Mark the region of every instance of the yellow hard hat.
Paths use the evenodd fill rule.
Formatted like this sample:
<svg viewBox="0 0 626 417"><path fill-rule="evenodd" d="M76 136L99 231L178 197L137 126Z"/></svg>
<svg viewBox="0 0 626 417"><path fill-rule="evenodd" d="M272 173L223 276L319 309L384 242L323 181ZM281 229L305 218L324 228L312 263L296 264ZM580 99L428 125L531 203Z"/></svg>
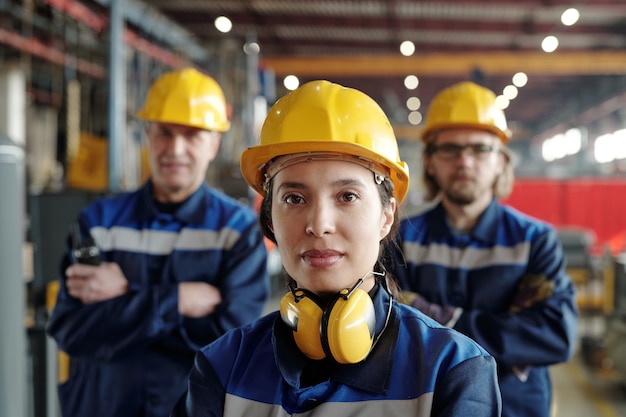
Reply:
<svg viewBox="0 0 626 417"><path fill-rule="evenodd" d="M433 100L430 106L426 117L425 126L422 132L422 140L428 143L433 133L439 130L458 127L475 128L489 131L498 136L505 145L512 135L508 128L504 112L495 105L496 96L491 90L469 81L465 81L453 85L439 92Z"/></svg>
<svg viewBox="0 0 626 417"><path fill-rule="evenodd" d="M391 180L394 184L394 195L399 204L405 198L409 184L409 172L407 164L400 159L397 141L390 122L378 104L371 98L360 91L323 80L317 80L305 84L278 100L271 108L262 127L258 145L244 150L241 159L241 170L244 178L259 194L264 195L265 174L268 162L278 156L311 152L316 153L322 152L349 155L372 162L387 169Z"/></svg>
<svg viewBox="0 0 626 417"><path fill-rule="evenodd" d="M143 108L136 115L143 120L183 125L208 130L223 132L229 130L230 124L227 117L226 104L223 91L217 82L211 77L191 68L187 68L176 71L169 72L161 76L154 82L147 95Z"/></svg>

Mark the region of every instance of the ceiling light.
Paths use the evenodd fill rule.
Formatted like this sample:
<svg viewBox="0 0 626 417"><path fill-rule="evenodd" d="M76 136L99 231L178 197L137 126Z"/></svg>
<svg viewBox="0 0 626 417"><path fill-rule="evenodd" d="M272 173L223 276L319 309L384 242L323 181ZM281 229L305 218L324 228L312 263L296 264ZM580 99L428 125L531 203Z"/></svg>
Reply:
<svg viewBox="0 0 626 417"><path fill-rule="evenodd" d="M421 106L421 102L419 98L412 96L414 97L409 97L406 102L406 105L409 110L414 111L418 110Z"/></svg>
<svg viewBox="0 0 626 417"><path fill-rule="evenodd" d="M504 96L502 95L500 95L496 97L495 103L496 107L502 110L505 110L509 105L510 104L510 100Z"/></svg>
<svg viewBox="0 0 626 417"><path fill-rule="evenodd" d="M244 44L243 49L244 53L248 55L258 55L260 52L260 45L256 42L249 42Z"/></svg>
<svg viewBox="0 0 626 417"><path fill-rule="evenodd" d="M544 38L541 45L544 52L549 53L554 52L558 47L559 42L557 37L550 35Z"/></svg>
<svg viewBox="0 0 626 417"><path fill-rule="evenodd" d="M512 81L515 86L519 88L520 88L526 85L528 81L528 79L527 75L523 72L518 72L512 77Z"/></svg>
<svg viewBox="0 0 626 417"><path fill-rule="evenodd" d="M561 16L561 23L567 26L570 26L576 23L579 19L580 15L578 10L574 8L570 8L566 10L565 10Z"/></svg>
<svg viewBox="0 0 626 417"><path fill-rule="evenodd" d="M298 88L300 83L299 79L294 75L289 75L284 78L283 83L283 84L288 90L292 91Z"/></svg>
<svg viewBox="0 0 626 417"><path fill-rule="evenodd" d="M220 16L215 19L214 24L217 30L223 33L229 33L232 28L232 23L230 19L224 16Z"/></svg>
<svg viewBox="0 0 626 417"><path fill-rule="evenodd" d="M419 125L421 122L423 118L421 113L417 111L412 111L414 112L410 112L408 116L408 122L412 125Z"/></svg>
<svg viewBox="0 0 626 417"><path fill-rule="evenodd" d="M518 90L516 86L512 85L507 85L503 90L503 94L507 99L512 100L516 98L518 94Z"/></svg>
<svg viewBox="0 0 626 417"><path fill-rule="evenodd" d="M405 77L404 81L404 85L407 89L412 90L414 90L419 84L419 80L417 76L413 75L409 75Z"/></svg>
<svg viewBox="0 0 626 417"><path fill-rule="evenodd" d="M415 50L415 46L413 42L408 40L401 42L400 49L400 51L403 56L410 56L414 54Z"/></svg>

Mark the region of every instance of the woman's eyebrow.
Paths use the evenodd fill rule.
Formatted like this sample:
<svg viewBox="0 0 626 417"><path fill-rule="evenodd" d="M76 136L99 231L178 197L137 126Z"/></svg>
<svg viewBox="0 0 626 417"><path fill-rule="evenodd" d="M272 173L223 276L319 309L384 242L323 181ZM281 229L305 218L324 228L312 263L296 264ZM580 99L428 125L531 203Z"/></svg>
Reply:
<svg viewBox="0 0 626 417"><path fill-rule="evenodd" d="M344 186L357 186L361 187L365 185L360 179L350 178L341 178L332 182L331 186L339 187ZM305 183L292 181L287 181L282 183L277 187L277 191L280 191L284 189L295 189L300 190L310 188Z"/></svg>
<svg viewBox="0 0 626 417"><path fill-rule="evenodd" d="M305 184L298 182L283 182L277 187L277 191L279 191L286 188L289 189L304 189L308 188Z"/></svg>
<svg viewBox="0 0 626 417"><path fill-rule="evenodd" d="M361 180L352 178L347 178L343 179L339 179L333 182L332 184L338 186L346 186L350 185L357 186L363 186L364 184Z"/></svg>

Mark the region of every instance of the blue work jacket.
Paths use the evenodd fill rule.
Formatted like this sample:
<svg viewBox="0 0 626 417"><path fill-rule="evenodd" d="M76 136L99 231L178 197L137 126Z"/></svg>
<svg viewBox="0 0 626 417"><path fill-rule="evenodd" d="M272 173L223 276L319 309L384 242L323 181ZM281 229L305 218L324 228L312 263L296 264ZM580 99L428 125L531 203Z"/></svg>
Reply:
<svg viewBox="0 0 626 417"><path fill-rule="evenodd" d="M187 392L177 403L171 417L253 417L321 416L346 417L351 416L372 417L388 416L401 417L500 417L501 405L494 359L475 342L455 331L441 326L422 313L393 301L389 321L374 348L364 360L356 364L340 365L328 360L313 361L301 353L294 341L292 330L283 323L278 312L271 313L250 325L231 331L199 352L190 375ZM374 298L377 332L382 331L390 300L387 292L378 290ZM304 369L321 371L328 376L313 384L303 384Z"/></svg>
<svg viewBox="0 0 626 417"><path fill-rule="evenodd" d="M440 203L427 211L402 221L400 228L400 250L396 255L394 274L403 290L415 291L431 303L463 308L454 328L475 340L495 357L498 364L503 406L503 417L546 417L550 416L551 386L547 366L569 360L575 348L577 331L577 310L574 286L566 273L563 252L554 227L499 203L494 198L472 231L465 235L454 234L447 223L445 209ZM553 285L553 292L548 298L517 311L512 309L522 278L529 275L541 276Z"/></svg>
<svg viewBox="0 0 626 417"><path fill-rule="evenodd" d="M118 263L129 283L128 293L110 300L86 305L68 295L65 285L61 285L56 304L48 324L48 332L71 358L71 373L68 381L60 385L59 394L62 412L66 417L164 417L184 390L195 352L232 328L248 323L260 317L268 297L269 287L266 266L266 251L255 212L222 193L203 185L171 214L159 212L152 197L152 186L150 182L136 191L97 201L84 209L78 218L82 233L91 235L100 249L102 261ZM186 281L205 282L217 287L223 300L214 313L202 318L185 318L178 313L178 284ZM69 250L61 265L61 280L65 282L65 270L71 261Z"/></svg>

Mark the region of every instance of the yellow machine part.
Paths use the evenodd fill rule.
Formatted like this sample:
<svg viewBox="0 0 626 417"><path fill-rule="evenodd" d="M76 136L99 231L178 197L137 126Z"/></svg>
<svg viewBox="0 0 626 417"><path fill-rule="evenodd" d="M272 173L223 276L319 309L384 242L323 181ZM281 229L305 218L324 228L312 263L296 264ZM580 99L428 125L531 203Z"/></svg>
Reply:
<svg viewBox="0 0 626 417"><path fill-rule="evenodd" d="M141 168L140 174L141 176L141 183L145 183L150 176L151 175L151 171L149 157L149 150L147 145L143 145L140 150Z"/></svg>
<svg viewBox="0 0 626 417"><path fill-rule="evenodd" d="M57 353L57 373L58 371L57 377L58 383L62 384L69 379L70 357L66 353L59 350ZM52 312L56 303L57 296L59 289L60 282L56 280L51 282L47 285L46 292L46 307L48 312Z"/></svg>
<svg viewBox="0 0 626 417"><path fill-rule="evenodd" d="M68 187L78 189L96 191L105 191L108 186L108 169L107 162L108 148L106 139L83 132L80 135L79 145L75 155L68 162L68 169L66 178Z"/></svg>
<svg viewBox="0 0 626 417"><path fill-rule="evenodd" d="M612 263L608 263L597 271L592 270L585 268L567 268L567 272L575 285L577 290L577 303L580 310L588 310L600 312L609 315L614 311L614 288L615 282L614 271Z"/></svg>
<svg viewBox="0 0 626 417"><path fill-rule="evenodd" d="M81 132L78 148L72 155L68 161L68 167L66 179L69 188L100 192L108 190L108 141L104 138L95 136L85 132ZM141 184L145 183L151 174L149 155L149 150L147 145L142 145L139 151L140 167L139 175Z"/></svg>

